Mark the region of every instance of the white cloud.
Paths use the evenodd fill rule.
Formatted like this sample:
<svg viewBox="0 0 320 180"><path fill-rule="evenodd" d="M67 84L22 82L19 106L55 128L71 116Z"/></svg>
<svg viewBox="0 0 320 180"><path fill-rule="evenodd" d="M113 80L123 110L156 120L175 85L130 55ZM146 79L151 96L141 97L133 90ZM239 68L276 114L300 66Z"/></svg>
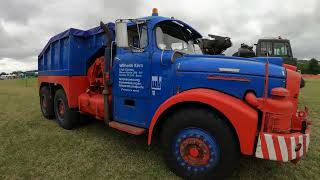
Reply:
<svg viewBox="0 0 320 180"><path fill-rule="evenodd" d="M88 29L98 25L100 20L107 22L112 21L118 18L133 18L151 15L152 7L158 7L160 15L180 19L188 23L204 35L208 33L231 37L234 46L227 51L229 55L236 51L242 41L251 44L256 43L257 39L266 36L282 36L291 39L294 55L299 58L309 58L313 57L320 58L320 53L318 51L320 35L319 31L320 27L320 14L317 12L320 7L320 2L316 0L270 0L266 1L248 0L244 1L234 0L204 0L200 1L186 0L178 0L146 1L140 0L130 1L120 0L116 1L112 0L99 0L95 1L85 0L70 0L66 1L60 0L31 0L25 1L13 0L7 1L1 0L0 13L0 71L36 68L37 56L49 39L50 37L71 27L82 29Z"/></svg>
<svg viewBox="0 0 320 180"><path fill-rule="evenodd" d="M15 60L17 59L8 58L4 58L0 59L0 73L3 72L10 73L10 72L18 70L25 71L37 69L37 60L36 62L37 57L28 57L24 59Z"/></svg>

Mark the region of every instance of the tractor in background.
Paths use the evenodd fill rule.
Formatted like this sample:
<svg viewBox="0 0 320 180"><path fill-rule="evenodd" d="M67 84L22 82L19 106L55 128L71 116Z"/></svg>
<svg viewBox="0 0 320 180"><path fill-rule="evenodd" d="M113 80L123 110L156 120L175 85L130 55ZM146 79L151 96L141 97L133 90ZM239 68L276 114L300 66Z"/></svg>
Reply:
<svg viewBox="0 0 320 180"><path fill-rule="evenodd" d="M256 50L254 53L253 47L243 43L236 53L233 54L233 56L246 57L267 57L265 56L274 57L282 57L285 64L287 64L295 66L297 65L297 59L293 57L292 49L291 47L290 40L281 38L281 36L277 37L279 38L263 38L258 40L257 44L253 44L256 46Z"/></svg>

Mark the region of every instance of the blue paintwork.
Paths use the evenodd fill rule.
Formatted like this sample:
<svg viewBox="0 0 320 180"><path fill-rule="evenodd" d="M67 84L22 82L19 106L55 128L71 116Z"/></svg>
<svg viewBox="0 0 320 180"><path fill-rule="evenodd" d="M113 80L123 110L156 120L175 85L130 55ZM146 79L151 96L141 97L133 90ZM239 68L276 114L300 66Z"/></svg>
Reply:
<svg viewBox="0 0 320 180"><path fill-rule="evenodd" d="M231 59L219 57L209 57L207 56L203 57L199 56L193 57L191 54L182 58L177 59L176 63L177 79L177 83L182 91L195 88L209 88L213 89L229 94L238 98L242 99L245 93L249 90L256 92L256 95L260 97L263 95L264 83L265 68L265 64L258 61L256 61L241 59L237 60L233 58ZM269 64L269 70L270 68L269 77L269 94L271 89L275 87L283 87L285 82L284 81L284 68L273 64ZM246 78L250 80L250 82L236 81L210 80L206 79L209 75L229 77ZM236 73L232 73L220 72L218 69L222 67L225 68L231 68L240 69L240 71Z"/></svg>
<svg viewBox="0 0 320 180"><path fill-rule="evenodd" d="M107 38L100 27L96 27L85 31L80 30L72 28L65 31L51 38L39 55L38 58L38 65L39 75L60 76L82 76L86 75L87 70L88 66L87 62L89 58L101 48L102 48ZM114 29L114 23L108 23L107 25L112 32Z"/></svg>
<svg viewBox="0 0 320 180"><path fill-rule="evenodd" d="M233 56L217 55L209 55L205 56L201 55L201 57L205 57L218 58L231 59L239 60L252 61L264 62L264 63L268 61L270 64L279 65L277 66L282 66L283 62L283 58L279 57L263 57L247 58Z"/></svg>
<svg viewBox="0 0 320 180"><path fill-rule="evenodd" d="M204 171L215 166L218 162L220 158L220 149L214 137L212 136L207 132L199 128L189 128L181 131L174 139L172 143L172 152L176 158L177 162L188 171L195 172L200 171ZM210 150L210 158L208 164L207 164L203 166L194 166L189 164L183 159L181 154L180 151L180 145L184 139L189 138L191 137L200 139L205 143L206 143Z"/></svg>
<svg viewBox="0 0 320 180"><path fill-rule="evenodd" d="M233 74L244 75L252 74L256 76L265 76L265 64L258 61L250 60L241 58L238 59L234 58L222 57L208 56L190 55L186 55L182 58L178 59L178 63L177 70L180 72L201 72L220 73L219 68L223 67L224 68L228 68L239 69L240 71ZM270 77L281 78L283 77L283 71L284 71L283 67L272 64L268 65L272 70L269 74ZM208 66L203 66L205 64Z"/></svg>
<svg viewBox="0 0 320 180"><path fill-rule="evenodd" d="M216 90L240 99L244 99L244 94L248 91L254 91L259 98L263 95L265 75L265 67L266 57L248 58L233 57L218 55L214 56L210 55L185 55L181 58L176 59L174 63L171 62L172 51L162 51L157 48L154 29L157 24L164 21L176 21L188 28L196 38L201 37L201 34L188 25L181 21L174 19L158 16L150 16L139 19L145 19L147 23L148 39L148 45L143 52L135 51L129 49L117 48L116 55L113 59L113 68L111 74L113 84L112 88L113 98L113 114L115 120L141 127L148 128L154 114L157 109L164 101L173 96L179 91L180 92L196 88L206 88ZM50 75L54 76L61 75L73 76L78 75L86 75L87 65L88 60L98 49L102 48L106 37L98 27L88 31L69 30L56 36L51 39L39 56L39 75ZM285 71L282 65L283 62L281 58L268 58L269 63L269 93L273 87L285 87ZM134 82L128 82L136 88L123 89L123 82L121 82L120 69L123 64L135 64L139 66L132 68L137 72L141 73L140 77L136 78ZM219 80L207 80L208 75L215 75L229 77L236 77L247 78L251 82ZM240 69L237 73L219 71L219 68L227 68ZM112 31L115 26L109 22L109 27ZM163 54L162 63L160 60ZM131 102L129 105L125 102Z"/></svg>

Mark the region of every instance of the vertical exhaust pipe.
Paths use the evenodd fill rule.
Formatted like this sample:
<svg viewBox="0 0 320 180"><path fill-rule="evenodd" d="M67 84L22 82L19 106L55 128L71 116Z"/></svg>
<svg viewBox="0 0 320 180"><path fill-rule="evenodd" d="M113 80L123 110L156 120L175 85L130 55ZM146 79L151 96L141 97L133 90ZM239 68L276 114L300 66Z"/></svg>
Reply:
<svg viewBox="0 0 320 180"><path fill-rule="evenodd" d="M108 125L110 121L111 118L110 113L109 111L110 107L109 103L108 98L110 94L109 89L108 89L111 84L110 77L110 70L111 64L112 58L111 60L112 50L112 34L109 29L107 25L105 25L101 20L100 22L100 26L104 31L106 35L105 49L104 58L105 69L104 70L104 77L103 75L104 81L104 88L103 92L104 98L104 121L106 125Z"/></svg>
<svg viewBox="0 0 320 180"><path fill-rule="evenodd" d="M269 65L268 52L267 54L265 68L265 75L264 90L264 97L263 104L266 104L268 96L269 76ZM261 111L263 112L261 126L261 131L265 130L264 129L264 127L266 116L266 112L265 110Z"/></svg>

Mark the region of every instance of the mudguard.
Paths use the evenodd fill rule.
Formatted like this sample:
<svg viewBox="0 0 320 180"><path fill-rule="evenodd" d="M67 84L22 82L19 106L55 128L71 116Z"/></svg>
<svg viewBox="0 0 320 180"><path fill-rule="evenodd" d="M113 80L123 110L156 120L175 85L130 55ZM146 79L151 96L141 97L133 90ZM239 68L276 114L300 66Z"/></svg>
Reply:
<svg viewBox="0 0 320 180"><path fill-rule="evenodd" d="M78 103L78 98L80 94L84 93L89 85L89 82L87 76L38 76L38 82L40 86L43 83L50 83L54 85L61 85L63 88L66 94L68 100L68 104L70 108L77 108L79 104Z"/></svg>
<svg viewBox="0 0 320 180"><path fill-rule="evenodd" d="M198 102L206 104L214 108L224 114L224 115L230 122L234 128L238 137L241 152L246 155L252 155L254 151L255 140L256 136L258 120L258 115L257 111L241 100L226 94L213 90L209 89L205 89L199 88L185 91L175 95L170 98L163 103L156 111L151 121L149 128L148 140L148 144L151 144L152 134L155 125L161 114L174 105L185 102Z"/></svg>

